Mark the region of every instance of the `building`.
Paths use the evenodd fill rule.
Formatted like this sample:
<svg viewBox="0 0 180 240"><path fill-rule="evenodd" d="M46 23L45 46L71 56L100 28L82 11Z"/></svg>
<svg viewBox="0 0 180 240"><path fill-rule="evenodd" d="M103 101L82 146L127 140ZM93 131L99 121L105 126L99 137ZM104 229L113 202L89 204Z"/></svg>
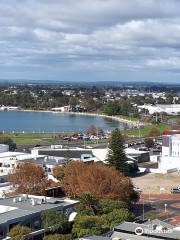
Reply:
<svg viewBox="0 0 180 240"><path fill-rule="evenodd" d="M69 112L70 110L70 106L64 106L60 107L56 107L51 109L52 111L59 112Z"/></svg>
<svg viewBox="0 0 180 240"><path fill-rule="evenodd" d="M140 171L144 171L156 173L165 173L176 172L180 172L180 131L173 130L169 131L164 131L162 138L162 152L152 155L151 153L150 158L149 166L145 166L145 165L140 167ZM154 164L155 168L150 167Z"/></svg>
<svg viewBox="0 0 180 240"><path fill-rule="evenodd" d="M37 147L32 149L31 152L32 154L37 156L40 155L44 155L53 157L57 157L74 160L79 160L85 162L92 162L90 161L97 162L101 162L99 161L106 163L106 162L108 155L108 148L95 149L81 148L78 147L64 148L61 146L54 148L53 145L50 147ZM137 149L130 148L126 148L125 150L129 161L138 163L143 162L148 162L149 160L149 151L141 151Z"/></svg>
<svg viewBox="0 0 180 240"><path fill-rule="evenodd" d="M31 154L19 152L13 152L9 151L11 152L1 152L0 155L0 173L8 174L13 168L17 166L17 164L21 163L22 162L33 160L42 160L47 156L42 156Z"/></svg>
<svg viewBox="0 0 180 240"><path fill-rule="evenodd" d="M9 145L1 144L0 145L0 153L4 152L8 152L9 150Z"/></svg>
<svg viewBox="0 0 180 240"><path fill-rule="evenodd" d="M162 221L156 219L152 221L148 221L142 224L137 223L133 222L122 222L121 224L114 228L113 234L111 235L111 239L118 239L125 240L129 239L134 240L138 239L141 240L153 240L157 239L172 240L178 239L180 235L180 231L175 227Z"/></svg>
<svg viewBox="0 0 180 240"><path fill-rule="evenodd" d="M158 157L158 166L160 171L164 173L168 172L179 171L180 171L180 134L174 134L170 135L163 135L162 148L162 155Z"/></svg>
<svg viewBox="0 0 180 240"><path fill-rule="evenodd" d="M20 107L12 106L0 106L0 111L16 111L22 109Z"/></svg>
<svg viewBox="0 0 180 240"><path fill-rule="evenodd" d="M144 109L148 110L149 112L149 114L160 113L160 112L164 112L170 115L178 115L180 112L180 104L173 104L165 105L167 104L152 105L148 105L144 104L146 105L138 106L139 112Z"/></svg>
<svg viewBox="0 0 180 240"><path fill-rule="evenodd" d="M109 233L104 236L94 236L79 238L82 240L158 240L156 239L172 240L179 239L180 233L180 228L176 227L164 222L157 219L156 219L152 221L143 222L145 223L141 224L133 222L128 222L124 221L119 225L115 227L113 231Z"/></svg>
<svg viewBox="0 0 180 240"><path fill-rule="evenodd" d="M46 210L61 211L65 213L70 219L71 214L75 212L74 207L80 202L76 200L72 200L65 198L55 198L42 196L26 195L19 195L19 196L2 199L0 199L0 239L4 239L9 231L12 227L18 224L29 226L34 231L42 229L41 213Z"/></svg>

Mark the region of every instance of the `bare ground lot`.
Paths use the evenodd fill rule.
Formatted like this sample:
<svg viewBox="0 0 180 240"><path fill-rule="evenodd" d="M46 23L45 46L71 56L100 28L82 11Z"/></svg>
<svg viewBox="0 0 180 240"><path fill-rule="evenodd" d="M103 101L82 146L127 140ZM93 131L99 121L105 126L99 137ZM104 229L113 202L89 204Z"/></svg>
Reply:
<svg viewBox="0 0 180 240"><path fill-rule="evenodd" d="M139 176L134 178L132 178L132 180L135 186L137 186L143 190L143 193L147 194L170 193L170 189L173 187L180 187L180 172L179 174L177 173L161 174L147 173L149 174Z"/></svg>

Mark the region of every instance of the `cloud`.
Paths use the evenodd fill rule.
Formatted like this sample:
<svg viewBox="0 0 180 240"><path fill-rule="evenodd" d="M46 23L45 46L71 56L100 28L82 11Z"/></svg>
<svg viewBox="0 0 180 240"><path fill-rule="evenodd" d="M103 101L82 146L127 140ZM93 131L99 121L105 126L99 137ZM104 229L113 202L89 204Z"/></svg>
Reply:
<svg viewBox="0 0 180 240"><path fill-rule="evenodd" d="M129 72L135 72L134 78L143 80L149 72L156 74L158 72L159 79L164 77L167 71L171 74L167 76L174 78L174 71L177 69L180 62L180 1L176 0L109 0L37 0L0 0L0 59L2 76L9 78L16 77L31 78L40 78L44 79L51 76L56 79L73 78L89 79L87 75L90 71L95 79L102 80L110 77L121 80L132 78L134 76L129 76ZM11 74L13 68L14 75Z"/></svg>

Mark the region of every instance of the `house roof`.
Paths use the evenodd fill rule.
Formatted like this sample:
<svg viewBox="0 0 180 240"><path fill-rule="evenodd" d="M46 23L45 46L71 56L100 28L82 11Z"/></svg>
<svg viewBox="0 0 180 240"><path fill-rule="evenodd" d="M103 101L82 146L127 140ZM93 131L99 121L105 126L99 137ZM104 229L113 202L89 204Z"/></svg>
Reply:
<svg viewBox="0 0 180 240"><path fill-rule="evenodd" d="M142 239L146 239L146 235L148 238L148 236L155 239L156 238L158 237L162 239L177 239L180 235L180 231L176 230L173 229L175 228L171 225L158 220L155 221L150 223L146 222L144 224L140 224L133 222L122 222L121 224L114 228L114 231L113 236L120 235L122 234L120 233L125 233L137 236L135 233L136 228L140 227L141 228L142 228L144 232L143 235L140 235L144 238ZM158 228L152 229L153 225L159 227L157 226L161 226L166 229L166 230L162 231L162 232L157 229ZM170 231L166 231L167 229ZM131 239L135 239L137 238L133 238ZM152 230L154 231L151 231Z"/></svg>
<svg viewBox="0 0 180 240"><path fill-rule="evenodd" d="M27 216L34 214L36 214L46 210L62 210L65 208L70 207L78 203L80 201L66 199L62 198L53 198L41 196L37 196L29 195L30 196L24 195L19 195L19 196L2 199L0 199L0 225L9 221L13 221L22 217ZM32 206L32 200L36 200L36 204ZM45 203L41 203L43 199Z"/></svg>

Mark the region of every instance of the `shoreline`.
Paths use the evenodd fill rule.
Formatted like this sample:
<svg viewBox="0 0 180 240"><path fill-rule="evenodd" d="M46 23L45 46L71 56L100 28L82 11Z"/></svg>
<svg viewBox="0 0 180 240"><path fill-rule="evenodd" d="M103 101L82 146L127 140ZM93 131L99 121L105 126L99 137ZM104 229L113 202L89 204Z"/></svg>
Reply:
<svg viewBox="0 0 180 240"><path fill-rule="evenodd" d="M20 110L21 109L17 110L8 110L11 111L28 112L40 112L51 113L64 115L63 114L71 115L75 115L90 116L105 118L116 121L120 123L124 123L128 125L135 126L133 127L138 127L148 125L146 122L146 124L142 122L138 121L129 120L121 117L115 116L110 116L102 114L95 113L81 112L62 112L58 111L44 110L36 110L24 109Z"/></svg>

